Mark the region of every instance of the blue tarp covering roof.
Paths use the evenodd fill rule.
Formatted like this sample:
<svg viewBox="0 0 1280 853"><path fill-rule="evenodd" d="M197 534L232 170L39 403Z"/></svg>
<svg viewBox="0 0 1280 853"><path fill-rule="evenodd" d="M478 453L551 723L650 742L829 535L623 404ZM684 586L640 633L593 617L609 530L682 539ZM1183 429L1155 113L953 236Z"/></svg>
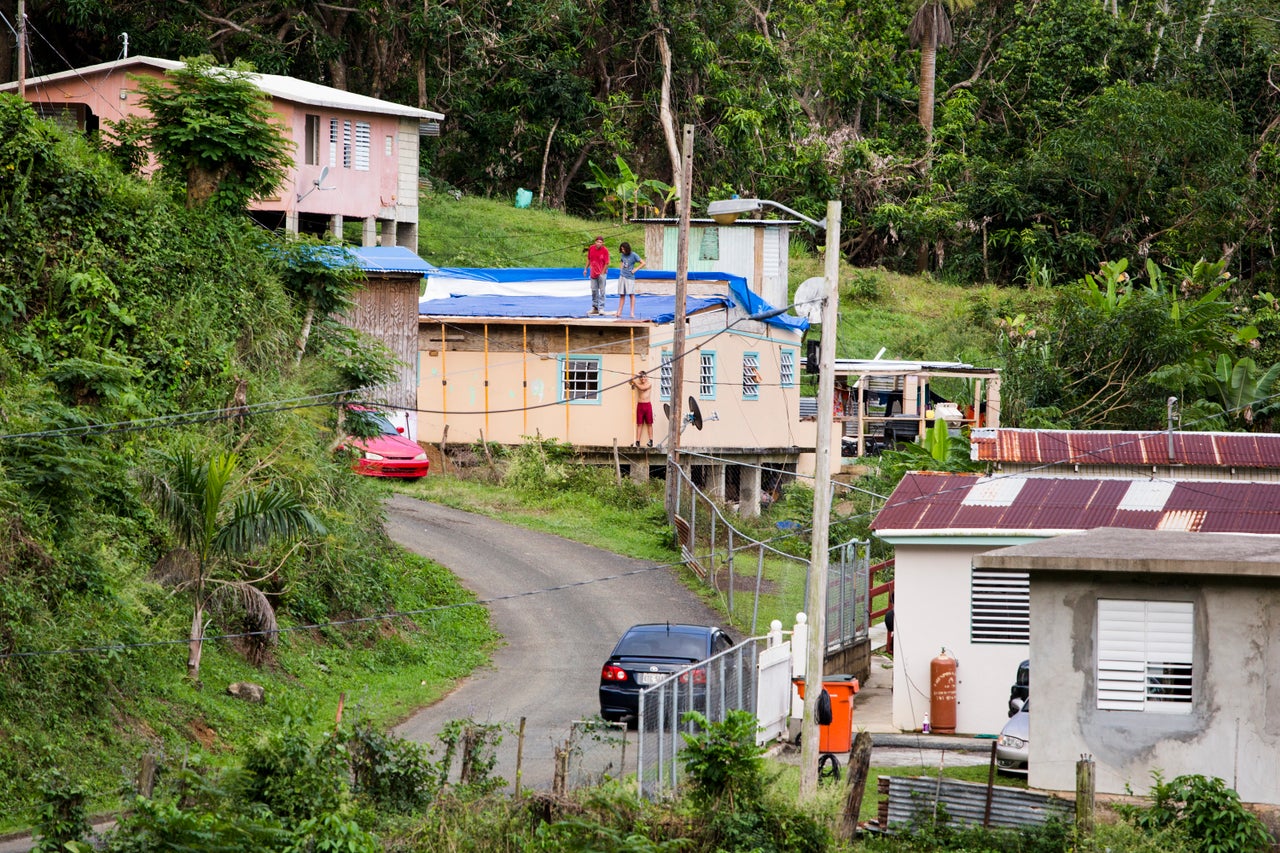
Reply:
<svg viewBox="0 0 1280 853"><path fill-rule="evenodd" d="M428 274L427 297L419 302L419 314L431 316L575 318L587 316L591 306L588 281L580 268L434 268ZM689 281L728 281L729 296L689 296L685 312L691 313L711 307L727 307L734 303L750 314L762 313L773 308L748 288L745 278L724 273L689 272ZM638 292L636 298L636 319L660 323L672 323L675 315L675 295ZM803 332L809 325L805 319L785 314L762 321L772 326ZM674 272L641 270L637 274L637 289L643 292L645 280L670 282L676 277ZM606 303L606 317L617 311L616 282L620 271L611 268L609 294ZM629 320L630 300L622 315Z"/></svg>
<svg viewBox="0 0 1280 853"><path fill-rule="evenodd" d="M437 268L421 258L408 248L397 246L373 246L347 249L355 257L360 268L368 272L416 273L424 276Z"/></svg>

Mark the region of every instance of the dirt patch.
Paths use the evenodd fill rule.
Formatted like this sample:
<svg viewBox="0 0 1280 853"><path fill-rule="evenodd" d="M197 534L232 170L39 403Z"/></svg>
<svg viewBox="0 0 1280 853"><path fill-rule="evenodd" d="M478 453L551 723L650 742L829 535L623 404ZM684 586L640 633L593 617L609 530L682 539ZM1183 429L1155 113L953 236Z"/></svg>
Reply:
<svg viewBox="0 0 1280 853"><path fill-rule="evenodd" d="M208 750L213 748L218 743L218 737L215 731L202 720L191 720L189 727L189 735L203 747Z"/></svg>

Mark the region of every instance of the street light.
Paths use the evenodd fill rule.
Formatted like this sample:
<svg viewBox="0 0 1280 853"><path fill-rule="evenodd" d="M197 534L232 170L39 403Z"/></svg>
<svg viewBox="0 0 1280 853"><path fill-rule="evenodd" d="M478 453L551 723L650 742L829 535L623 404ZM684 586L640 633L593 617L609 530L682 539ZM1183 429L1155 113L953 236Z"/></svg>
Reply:
<svg viewBox="0 0 1280 853"><path fill-rule="evenodd" d="M707 210L708 214L720 225L729 225L736 221L741 215L759 212L763 206L769 206L783 211L821 230L826 230L827 219L815 220L777 202L769 200L734 198L709 203Z"/></svg>
<svg viewBox="0 0 1280 853"><path fill-rule="evenodd" d="M780 209L826 232L824 267L824 295L821 314L820 372L817 405L817 423L811 556L807 582L806 610L809 628L805 677L804 709L801 724L801 761L800 800L808 800L817 790L819 739L816 720L817 703L822 690L824 656L826 641L826 609L829 557L831 429L834 406L834 377L835 343L838 308L838 270L841 205L840 201L828 201L826 218L818 222L774 201L739 198L713 202L708 205L708 213L718 224L728 225L744 214L760 210L765 205Z"/></svg>

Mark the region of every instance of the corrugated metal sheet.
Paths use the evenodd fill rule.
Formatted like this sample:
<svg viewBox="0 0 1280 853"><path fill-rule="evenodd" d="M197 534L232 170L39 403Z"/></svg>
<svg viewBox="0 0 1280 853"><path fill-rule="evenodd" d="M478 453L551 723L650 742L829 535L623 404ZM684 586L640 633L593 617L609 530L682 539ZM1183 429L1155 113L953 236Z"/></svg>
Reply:
<svg viewBox="0 0 1280 853"><path fill-rule="evenodd" d="M983 461L1037 464L1113 465L1201 465L1231 468L1280 468L1280 433L1174 433L1171 452L1168 432L1031 430L994 428L974 430L972 440L977 459Z"/></svg>
<svg viewBox="0 0 1280 853"><path fill-rule="evenodd" d="M987 808L988 789L984 784L924 777L880 777L880 785L888 784L887 824L890 829L932 825L936 816L945 815L945 822L950 825L962 824L983 826ZM1006 786L994 786L991 791L990 826L994 828L1015 828L1044 825L1053 817L1067 824L1074 823L1074 801Z"/></svg>
<svg viewBox="0 0 1280 853"><path fill-rule="evenodd" d="M1104 527L1150 530L1168 529L1210 532L1280 534L1280 483L1143 481L1071 477L1013 476L986 478L978 475L917 472L904 477L871 526L876 531L916 531L943 534L949 531L985 531L1087 530ZM994 480L1019 480L1022 485L1009 503L971 502L971 493L992 488Z"/></svg>

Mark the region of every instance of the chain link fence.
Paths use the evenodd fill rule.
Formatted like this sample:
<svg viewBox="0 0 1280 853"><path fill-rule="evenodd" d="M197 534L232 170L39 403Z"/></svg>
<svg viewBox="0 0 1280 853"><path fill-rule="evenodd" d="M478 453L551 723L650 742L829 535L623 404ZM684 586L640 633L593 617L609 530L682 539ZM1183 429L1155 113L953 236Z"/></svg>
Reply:
<svg viewBox="0 0 1280 853"><path fill-rule="evenodd" d="M730 710L744 710L756 714L758 639L750 639L717 655L673 673L662 681L641 691L637 719L637 777L640 796L655 799L674 791L679 781L679 753L685 744L682 735L696 732L696 724L684 718L687 712L696 711L713 723L723 721Z"/></svg>

